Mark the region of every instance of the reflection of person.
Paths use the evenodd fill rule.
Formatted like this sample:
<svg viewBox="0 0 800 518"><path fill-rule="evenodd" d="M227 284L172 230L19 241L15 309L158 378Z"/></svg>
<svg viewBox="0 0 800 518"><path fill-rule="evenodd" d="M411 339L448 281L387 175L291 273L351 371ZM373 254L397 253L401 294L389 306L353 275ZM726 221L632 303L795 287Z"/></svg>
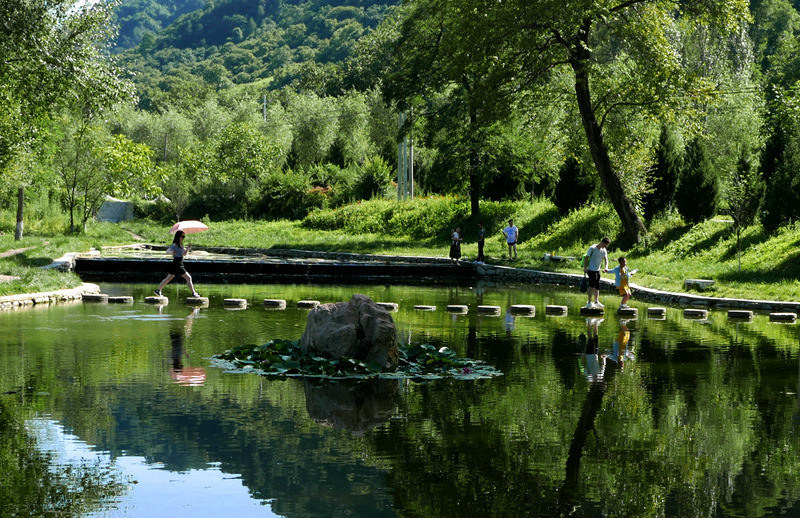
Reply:
<svg viewBox="0 0 800 518"><path fill-rule="evenodd" d="M517 258L517 248L516 246L518 238L519 230L514 224L513 220L509 219L507 227L503 229L503 234L505 235L508 247L509 259L512 259L512 249L513 251L513 259L516 260Z"/></svg>
<svg viewBox="0 0 800 518"><path fill-rule="evenodd" d="M602 308L603 306L599 301L600 277L601 270L607 269L608 264L608 260L606 248L610 243L609 237L603 237L601 241L588 249L583 259L584 272L588 277L588 286L587 293L588 299L586 308L598 307Z"/></svg>
<svg viewBox="0 0 800 518"><path fill-rule="evenodd" d="M462 239L460 235L462 230L458 226L451 234L451 243L449 255L453 261L458 261L461 256L461 243Z"/></svg>
<svg viewBox="0 0 800 518"><path fill-rule="evenodd" d="M176 276L180 276L185 279L189 288L192 292L192 296L199 297L199 295L195 290L192 280L183 263L183 258L191 251L191 244L184 249L183 242L185 236L184 231L177 231L173 240L173 244L167 249L167 253L172 253L173 259L168 274L155 291L156 296L162 296L162 288Z"/></svg>
<svg viewBox="0 0 800 518"><path fill-rule="evenodd" d="M185 322L181 320L173 320L169 333L171 345L171 364L170 373L172 378L177 384L185 386L197 386L201 385L205 382L206 376L204 367L188 367L184 366L184 358L186 355L184 348L185 339L191 335L192 327L194 321L194 317L199 314L199 308L194 308L191 314L186 318Z"/></svg>
<svg viewBox="0 0 800 518"><path fill-rule="evenodd" d="M511 312L509 308L506 308L506 311L504 319L506 332L512 332L515 328L515 316Z"/></svg>
<svg viewBox="0 0 800 518"><path fill-rule="evenodd" d="M627 263L625 256L618 259L620 265L610 270L604 270L608 273L615 273L615 284L622 298L619 308L620 309L628 308L627 302L631 296L631 291L629 285L629 278L633 276L638 270L628 270Z"/></svg>
<svg viewBox="0 0 800 518"><path fill-rule="evenodd" d="M604 357L618 364L621 371L624 366L624 362L630 360L634 360L636 355L629 349L630 332L627 326L627 320L621 319L620 322L620 330L616 341L613 343L612 350L608 351L604 354Z"/></svg>
<svg viewBox="0 0 800 518"><path fill-rule="evenodd" d="M485 262L484 252L485 236L485 231L484 227L482 223L478 223L478 237L477 239L478 249L476 262L482 264Z"/></svg>
<svg viewBox="0 0 800 518"><path fill-rule="evenodd" d="M605 358L598 355L599 347L598 328L603 319L590 318L586 320L587 328L587 341L585 349L581 356L580 360L583 372L588 382L593 383L601 382L603 380L605 368Z"/></svg>

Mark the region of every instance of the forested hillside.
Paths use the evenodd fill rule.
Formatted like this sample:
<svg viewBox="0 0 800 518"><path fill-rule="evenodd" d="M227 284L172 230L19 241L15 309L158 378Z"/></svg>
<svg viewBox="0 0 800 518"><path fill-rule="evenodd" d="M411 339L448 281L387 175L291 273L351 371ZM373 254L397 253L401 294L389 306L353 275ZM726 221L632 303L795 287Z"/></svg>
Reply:
<svg viewBox="0 0 800 518"><path fill-rule="evenodd" d="M296 2L281 0L219 0L182 16L161 32L145 34L138 47L122 55L122 63L134 73L141 97L140 106L146 109L155 109L174 100L165 100L171 91L181 92L173 97L180 99L185 88L198 92L223 90L233 85L258 84L257 88L274 90L315 75L323 76L351 57L359 40L380 24L397 0L311 0ZM123 26L126 33L131 30Z"/></svg>
<svg viewBox="0 0 800 518"><path fill-rule="evenodd" d="M115 20L118 26L119 32L115 45L115 51L119 52L133 47L139 44L143 37L148 34L155 35L183 14L189 13L201 8L205 5L205 0L125 0L115 10Z"/></svg>

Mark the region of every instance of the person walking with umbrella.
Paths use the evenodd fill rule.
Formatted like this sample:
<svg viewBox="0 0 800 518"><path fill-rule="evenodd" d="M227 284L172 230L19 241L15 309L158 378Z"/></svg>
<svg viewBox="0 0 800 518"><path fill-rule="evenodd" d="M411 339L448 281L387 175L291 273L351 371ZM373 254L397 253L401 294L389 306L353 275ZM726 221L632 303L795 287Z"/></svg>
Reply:
<svg viewBox="0 0 800 518"><path fill-rule="evenodd" d="M181 229L181 223L188 223L186 222L181 222L172 227L171 231L175 234L172 245L167 249L167 253L171 253L173 257L167 276L161 282L155 292L156 296L162 296L162 288L177 276L183 277L186 281L188 287L192 292L192 297L197 297L201 296L195 290L191 276L187 271L183 263L183 258L191 251L191 244L187 247L183 247L183 241L185 237L185 232ZM192 231L197 232L208 228L201 223L199 224L206 228L192 227L196 230L185 229L190 232Z"/></svg>

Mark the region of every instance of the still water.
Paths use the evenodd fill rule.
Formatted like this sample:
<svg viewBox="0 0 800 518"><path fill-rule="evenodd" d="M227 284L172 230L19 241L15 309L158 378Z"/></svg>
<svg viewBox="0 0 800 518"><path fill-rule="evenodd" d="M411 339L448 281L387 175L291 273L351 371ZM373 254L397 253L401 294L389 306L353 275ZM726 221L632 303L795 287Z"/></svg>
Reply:
<svg viewBox="0 0 800 518"><path fill-rule="evenodd" d="M201 286L211 306L196 311L179 302L187 295L185 285L165 289L169 306L73 304L0 313L0 516L144 516L148 517L293 516L800 516L800 426L798 332L795 325L770 324L763 315L748 323L729 323L722 312L705 321L684 320L679 309L669 309L665 320L648 320L642 304L638 321L621 322L610 313L604 321L589 321L576 315L584 297L574 291L521 288L275 285ZM375 300L401 304L394 316L402 342L446 345L462 356L480 359L505 372L499 379L472 381L330 383L229 373L209 366L209 357L235 345L301 337L307 313L293 307L297 300L341 301L363 292ZM141 302L151 286L108 284L102 290L110 294L131 294ZM510 304L536 304L536 317L513 317L504 312ZM222 298L248 298L252 307L237 311L222 309ZM263 298L287 299L287 310L273 312L260 306ZM570 305L568 317L544 316L544 304ZM499 318L475 314L477 304L502 306ZM468 315L447 315L445 304L468 304ZM414 304L438 305L437 312L415 312ZM610 295L604 299L609 309L619 301Z"/></svg>

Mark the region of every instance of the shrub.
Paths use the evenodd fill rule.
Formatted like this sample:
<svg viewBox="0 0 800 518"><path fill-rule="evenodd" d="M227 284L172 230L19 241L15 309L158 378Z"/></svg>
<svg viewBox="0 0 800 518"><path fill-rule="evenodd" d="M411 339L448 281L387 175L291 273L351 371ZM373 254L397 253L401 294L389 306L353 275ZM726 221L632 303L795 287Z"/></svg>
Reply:
<svg viewBox="0 0 800 518"><path fill-rule="evenodd" d="M646 193L643 199L643 212L646 219L650 220L657 214L663 212L672 206L682 164L682 156L677 136L668 126L664 125L660 134L658 146L656 150L656 158L652 173L650 191Z"/></svg>

